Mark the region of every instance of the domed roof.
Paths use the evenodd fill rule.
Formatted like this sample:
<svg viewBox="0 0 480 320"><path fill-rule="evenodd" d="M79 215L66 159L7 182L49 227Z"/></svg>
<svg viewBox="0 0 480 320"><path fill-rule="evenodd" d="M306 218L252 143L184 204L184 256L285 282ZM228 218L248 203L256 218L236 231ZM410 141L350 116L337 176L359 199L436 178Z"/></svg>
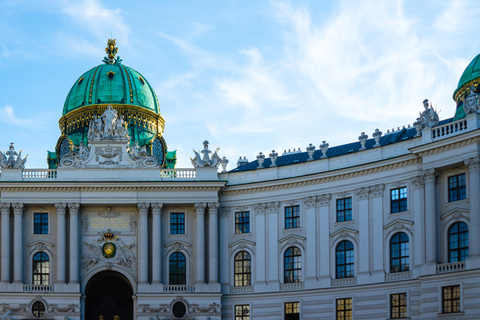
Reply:
<svg viewBox="0 0 480 320"><path fill-rule="evenodd" d="M457 90L459 89L465 84L470 81L480 77L480 54L474 58L466 68L463 73L459 81L457 88Z"/></svg>
<svg viewBox="0 0 480 320"><path fill-rule="evenodd" d="M146 79L137 71L118 62L101 64L95 67L86 72L75 82L66 98L63 110L62 116L66 115L70 112L81 108L85 106L101 104L121 104L138 106L159 114L158 100L154 91Z"/></svg>

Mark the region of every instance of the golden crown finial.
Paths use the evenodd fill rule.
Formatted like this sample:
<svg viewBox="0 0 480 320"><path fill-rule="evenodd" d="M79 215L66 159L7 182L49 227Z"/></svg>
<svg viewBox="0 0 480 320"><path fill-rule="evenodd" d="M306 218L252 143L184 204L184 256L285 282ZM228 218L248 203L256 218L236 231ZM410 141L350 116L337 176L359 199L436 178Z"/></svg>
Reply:
<svg viewBox="0 0 480 320"><path fill-rule="evenodd" d="M107 46L105 49L106 52L108 56L108 60L107 63L112 64L115 62L115 55L117 54L118 50L118 49L116 46L116 39L108 39Z"/></svg>

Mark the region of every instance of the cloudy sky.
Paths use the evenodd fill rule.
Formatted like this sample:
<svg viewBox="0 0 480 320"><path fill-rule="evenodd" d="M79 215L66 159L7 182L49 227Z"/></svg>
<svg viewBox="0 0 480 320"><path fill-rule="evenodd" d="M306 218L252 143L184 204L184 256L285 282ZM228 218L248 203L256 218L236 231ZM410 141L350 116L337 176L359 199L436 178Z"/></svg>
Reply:
<svg viewBox="0 0 480 320"><path fill-rule="evenodd" d="M5 150L11 141L29 157L27 168L46 168L46 150L53 150L60 134L58 124L67 92L82 73L101 63L107 40L112 34L124 64L139 71L155 89L166 124L164 135L170 150L177 150L178 167L191 167L192 148L201 149L203 140L209 140L212 148L220 147L219 154L230 159L229 169L234 168L239 155L253 160L260 151L267 154L273 149L279 151L301 147L303 151L310 142L317 146L325 139L331 146L356 141L363 130L371 137L376 127L383 131L412 123L423 108L422 101L427 97L439 112L441 119L453 117L455 109L452 94L465 67L480 51L478 33L480 4L477 0L427 1L362 0L332 1L305 0L285 1L238 0L234 1L163 1L39 0L0 0L0 149Z"/></svg>

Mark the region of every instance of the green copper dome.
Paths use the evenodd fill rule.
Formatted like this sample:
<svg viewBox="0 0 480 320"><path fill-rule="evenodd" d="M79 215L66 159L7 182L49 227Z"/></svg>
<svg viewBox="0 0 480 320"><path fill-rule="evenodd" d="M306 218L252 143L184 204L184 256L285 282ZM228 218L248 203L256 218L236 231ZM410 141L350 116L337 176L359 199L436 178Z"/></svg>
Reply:
<svg viewBox="0 0 480 320"><path fill-rule="evenodd" d="M75 82L66 98L63 110L62 116L66 115L72 111L76 110L85 106L100 104L125 104L138 106L159 114L159 108L157 98L153 89L142 75L132 68L117 63L115 64L102 64L95 67L86 72Z"/></svg>
<svg viewBox="0 0 480 320"><path fill-rule="evenodd" d="M474 58L466 68L463 73L460 79L457 87L453 94L453 98L457 104L456 112L453 120L455 121L464 118L465 114L463 106L463 102L465 98L470 92L470 87L472 86L478 91L480 84L480 54Z"/></svg>

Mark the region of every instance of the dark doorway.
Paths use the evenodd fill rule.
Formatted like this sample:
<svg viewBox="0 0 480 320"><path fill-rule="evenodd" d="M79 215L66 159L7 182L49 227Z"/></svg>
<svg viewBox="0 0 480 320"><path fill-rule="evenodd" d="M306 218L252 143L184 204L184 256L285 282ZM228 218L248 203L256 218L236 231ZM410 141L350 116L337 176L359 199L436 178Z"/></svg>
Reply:
<svg viewBox="0 0 480 320"><path fill-rule="evenodd" d="M124 276L117 272L111 271L103 271L92 277L87 284L85 291L86 295L85 305L86 309L86 320L99 320L101 315L106 320L133 320L133 298L132 300L133 291L129 282Z"/></svg>

